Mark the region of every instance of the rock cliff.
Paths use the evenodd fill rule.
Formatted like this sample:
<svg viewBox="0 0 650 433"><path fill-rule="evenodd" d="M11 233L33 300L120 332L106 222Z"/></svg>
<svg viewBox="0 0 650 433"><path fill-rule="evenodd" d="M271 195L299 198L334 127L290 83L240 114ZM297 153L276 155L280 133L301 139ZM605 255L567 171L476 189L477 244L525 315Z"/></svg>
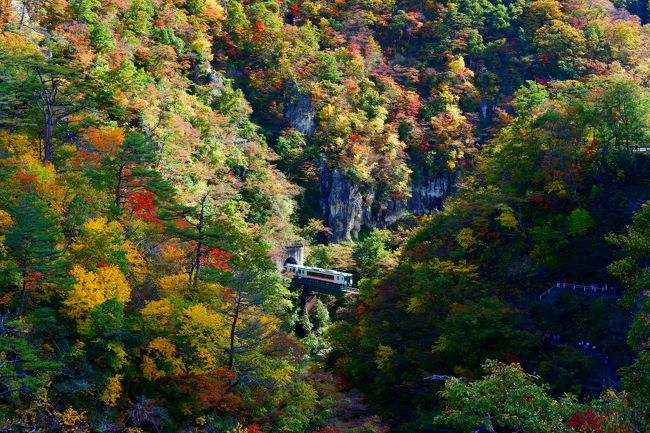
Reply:
<svg viewBox="0 0 650 433"><path fill-rule="evenodd" d="M334 242L349 241L356 238L363 227L383 227L393 223L409 212L418 215L427 214L441 207L443 198L453 186L455 176L446 173L428 178L411 178L410 197L407 201L381 200L381 192L371 187L356 184L344 176L339 169L329 169L325 163L325 156L323 155L320 162L320 183L319 187L321 212L332 233L330 240ZM284 114L291 127L311 138L316 128L316 111L309 96L301 93L293 87L288 93Z"/></svg>
<svg viewBox="0 0 650 433"><path fill-rule="evenodd" d="M428 214L442 206L443 199L453 186L455 176L446 174L426 179L411 179L411 196L406 202L397 200L381 201L380 192L372 188L355 184L348 179L337 169L330 170L321 161L320 174L320 197L321 211L326 222L332 233L330 240L334 242L349 241L356 238L363 227L382 227L394 223L407 213L411 213L419 215Z"/></svg>

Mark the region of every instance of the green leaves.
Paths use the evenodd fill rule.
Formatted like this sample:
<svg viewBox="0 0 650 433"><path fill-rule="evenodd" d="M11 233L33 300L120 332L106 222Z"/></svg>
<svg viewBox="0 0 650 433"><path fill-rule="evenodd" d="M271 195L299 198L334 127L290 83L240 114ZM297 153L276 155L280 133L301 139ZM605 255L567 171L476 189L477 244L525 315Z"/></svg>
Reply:
<svg viewBox="0 0 650 433"><path fill-rule="evenodd" d="M492 431L504 429L515 432L526 433L533 431L541 433L557 433L570 432L574 430L566 426L566 422L580 407L572 396L567 396L557 400L548 396L546 387L535 384L537 377L527 373L517 364L508 365L488 359L483 367L486 374L483 378L471 383L462 382L454 379L447 381L441 394L445 401L445 407L438 421L466 432L474 431L478 426Z"/></svg>

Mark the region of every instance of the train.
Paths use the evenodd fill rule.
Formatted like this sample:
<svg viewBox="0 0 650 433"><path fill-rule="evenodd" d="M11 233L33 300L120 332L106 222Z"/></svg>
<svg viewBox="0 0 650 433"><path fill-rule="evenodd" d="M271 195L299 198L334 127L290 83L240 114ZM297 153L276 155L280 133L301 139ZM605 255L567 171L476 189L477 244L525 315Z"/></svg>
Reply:
<svg viewBox="0 0 650 433"><path fill-rule="evenodd" d="M298 281L307 283L312 282L318 285L336 286L342 288L348 288L352 287L353 281L352 274L332 270L287 263L283 266L286 272L294 274Z"/></svg>

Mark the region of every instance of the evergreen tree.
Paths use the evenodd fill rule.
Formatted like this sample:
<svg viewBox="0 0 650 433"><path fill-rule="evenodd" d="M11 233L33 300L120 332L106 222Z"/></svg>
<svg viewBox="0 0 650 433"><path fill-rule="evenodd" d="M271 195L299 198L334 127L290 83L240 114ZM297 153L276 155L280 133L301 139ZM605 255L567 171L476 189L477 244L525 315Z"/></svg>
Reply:
<svg viewBox="0 0 650 433"><path fill-rule="evenodd" d="M63 251L59 244L61 240L61 233L57 219L49 210L46 204L33 193L27 193L13 205L10 208L10 214L16 223L6 233L5 246L9 249L8 257L13 260L13 265L7 267L2 272L19 272L21 277L20 281L18 314L23 315L30 288L37 282L52 276L53 272L61 267L63 263L58 260Z"/></svg>

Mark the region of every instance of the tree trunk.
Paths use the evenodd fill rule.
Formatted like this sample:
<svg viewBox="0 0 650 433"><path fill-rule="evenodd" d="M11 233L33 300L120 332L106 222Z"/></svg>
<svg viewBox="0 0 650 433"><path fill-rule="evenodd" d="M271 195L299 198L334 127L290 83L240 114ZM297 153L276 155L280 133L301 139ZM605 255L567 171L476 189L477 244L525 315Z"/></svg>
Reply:
<svg viewBox="0 0 650 433"><path fill-rule="evenodd" d="M52 156L53 134L54 130L54 124L50 110L46 107L43 113L44 115L43 145L43 161L46 162L51 160Z"/></svg>
<svg viewBox="0 0 650 433"><path fill-rule="evenodd" d="M201 205L199 217L199 222L197 228L198 229L197 246L195 254L194 272L194 276L193 281L197 282L200 276L201 271L202 251L202 237L204 221L205 202L208 196L204 196L201 201Z"/></svg>
<svg viewBox="0 0 650 433"><path fill-rule="evenodd" d="M21 273L22 277L22 281L20 295L19 317L21 317L23 314L26 301L27 286L28 266L28 245L26 245L24 254L22 260L22 271Z"/></svg>
<svg viewBox="0 0 650 433"><path fill-rule="evenodd" d="M231 325L230 336L229 358L228 365L229 370L233 372L234 366L234 354L235 342L236 330L241 303L241 287L237 293L235 309L233 315L233 320Z"/></svg>
<svg viewBox="0 0 650 433"><path fill-rule="evenodd" d="M119 208L121 204L121 191L123 179L124 168L124 164L120 163L120 164L117 177L117 182L115 194L115 198L114 202L117 207Z"/></svg>

